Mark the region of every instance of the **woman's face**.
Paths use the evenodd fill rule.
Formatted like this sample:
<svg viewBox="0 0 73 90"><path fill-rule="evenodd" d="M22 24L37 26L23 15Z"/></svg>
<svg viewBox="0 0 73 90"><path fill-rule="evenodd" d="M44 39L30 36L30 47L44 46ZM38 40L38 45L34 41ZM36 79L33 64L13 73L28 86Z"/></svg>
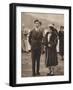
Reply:
<svg viewBox="0 0 73 90"><path fill-rule="evenodd" d="M60 28L60 31L64 31L64 29L62 28Z"/></svg>
<svg viewBox="0 0 73 90"><path fill-rule="evenodd" d="M49 26L49 31L51 34L52 30Z"/></svg>

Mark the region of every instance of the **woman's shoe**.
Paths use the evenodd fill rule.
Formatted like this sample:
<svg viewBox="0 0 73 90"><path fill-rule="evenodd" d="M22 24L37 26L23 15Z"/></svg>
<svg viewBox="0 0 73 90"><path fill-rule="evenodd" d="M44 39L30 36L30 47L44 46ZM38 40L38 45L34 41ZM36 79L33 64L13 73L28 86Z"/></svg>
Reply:
<svg viewBox="0 0 73 90"><path fill-rule="evenodd" d="M48 74L47 72L47 76L51 76L51 72L52 72L51 70Z"/></svg>
<svg viewBox="0 0 73 90"><path fill-rule="evenodd" d="M47 76L51 76L51 73L47 73Z"/></svg>
<svg viewBox="0 0 73 90"><path fill-rule="evenodd" d="M54 71L52 71L51 74L51 76L54 76Z"/></svg>

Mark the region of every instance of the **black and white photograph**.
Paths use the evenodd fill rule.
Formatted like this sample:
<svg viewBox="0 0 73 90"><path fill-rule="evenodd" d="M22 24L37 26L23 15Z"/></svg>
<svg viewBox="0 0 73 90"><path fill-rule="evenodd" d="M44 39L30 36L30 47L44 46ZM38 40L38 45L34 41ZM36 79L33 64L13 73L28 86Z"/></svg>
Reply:
<svg viewBox="0 0 73 90"><path fill-rule="evenodd" d="M46 5L28 4L17 4L13 3L15 4L10 4L10 86L24 86L39 85L58 84L71 83L71 7L67 6L62 6Z"/></svg>
<svg viewBox="0 0 73 90"><path fill-rule="evenodd" d="M45 13L47 14L41 13L29 13L21 12L21 49L22 47L21 56L21 65L22 63L21 67L22 70L21 75L22 77L39 76L49 76L64 75L64 14L57 14Z"/></svg>

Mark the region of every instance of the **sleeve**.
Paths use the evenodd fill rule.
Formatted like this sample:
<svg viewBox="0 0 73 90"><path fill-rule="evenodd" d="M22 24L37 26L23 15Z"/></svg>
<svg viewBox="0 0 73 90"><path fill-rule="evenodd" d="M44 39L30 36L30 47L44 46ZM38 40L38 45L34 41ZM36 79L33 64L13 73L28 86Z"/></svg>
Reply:
<svg viewBox="0 0 73 90"><path fill-rule="evenodd" d="M51 41L50 42L51 46L56 46L58 42L58 37L56 31L53 36L51 37L53 37Z"/></svg>
<svg viewBox="0 0 73 90"><path fill-rule="evenodd" d="M32 35L32 30L29 34L29 36L28 40L30 45L31 45Z"/></svg>
<svg viewBox="0 0 73 90"><path fill-rule="evenodd" d="M47 32L46 34L43 38L43 43L46 47L47 41Z"/></svg>
<svg viewBox="0 0 73 90"><path fill-rule="evenodd" d="M42 33L42 37L41 35L42 39L41 48L41 53L44 54L45 49L44 44L44 40L43 31Z"/></svg>
<svg viewBox="0 0 73 90"><path fill-rule="evenodd" d="M54 42L55 47L56 46L58 42L58 38L56 34Z"/></svg>
<svg viewBox="0 0 73 90"><path fill-rule="evenodd" d="M57 45L58 41L58 33L56 29L55 36L55 45Z"/></svg>

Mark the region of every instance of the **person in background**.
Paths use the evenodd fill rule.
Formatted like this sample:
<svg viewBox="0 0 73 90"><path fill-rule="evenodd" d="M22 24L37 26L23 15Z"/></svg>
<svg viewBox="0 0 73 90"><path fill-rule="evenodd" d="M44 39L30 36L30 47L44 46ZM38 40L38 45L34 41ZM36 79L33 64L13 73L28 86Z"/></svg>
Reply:
<svg viewBox="0 0 73 90"><path fill-rule="evenodd" d="M25 27L23 23L22 28L22 38L21 36L22 40L22 51L27 53L29 51L28 48L28 29L26 28Z"/></svg>
<svg viewBox="0 0 73 90"><path fill-rule="evenodd" d="M47 75L54 75L54 70L56 65L58 65L57 52L56 48L58 39L57 36L57 31L52 24L50 24L48 30L47 34L46 32L45 41L45 53L46 51L45 56L46 54L45 58L46 56L45 63L46 61L46 66L47 66L49 70Z"/></svg>
<svg viewBox="0 0 73 90"><path fill-rule="evenodd" d="M21 44L22 52L26 51L25 50L25 49L24 46L25 48L24 37L24 32L25 26L26 25L22 24L21 36Z"/></svg>
<svg viewBox="0 0 73 90"><path fill-rule="evenodd" d="M63 58L64 54L64 26L60 26L59 37L59 52L62 58L62 60L64 60L64 56Z"/></svg>
<svg viewBox="0 0 73 90"><path fill-rule="evenodd" d="M24 41L25 47L25 51L27 54L29 50L28 49L28 29L26 27L24 30L24 34L23 32L24 36Z"/></svg>
<svg viewBox="0 0 73 90"><path fill-rule="evenodd" d="M38 75L40 75L39 68L40 70L40 58L41 54L42 44L43 34L41 28L42 23L37 19L35 20L34 21L34 28L30 31L29 38L29 42L31 46L31 50L32 64L32 74L33 76ZM35 69L36 69L36 70L35 71Z"/></svg>

